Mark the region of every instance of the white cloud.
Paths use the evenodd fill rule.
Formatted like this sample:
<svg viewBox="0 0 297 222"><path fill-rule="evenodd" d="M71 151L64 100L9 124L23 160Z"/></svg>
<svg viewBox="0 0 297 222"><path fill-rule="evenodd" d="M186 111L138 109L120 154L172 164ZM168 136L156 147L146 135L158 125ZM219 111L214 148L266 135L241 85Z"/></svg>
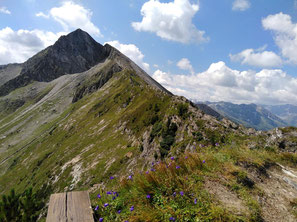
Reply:
<svg viewBox="0 0 297 222"><path fill-rule="evenodd" d="M8 14L12 14L11 13L6 7L0 7L0 13Z"/></svg>
<svg viewBox="0 0 297 222"><path fill-rule="evenodd" d="M232 5L232 10L237 11L244 11L248 9L249 9L251 4L250 4L249 0L235 0Z"/></svg>
<svg viewBox="0 0 297 222"><path fill-rule="evenodd" d="M275 42L280 49L281 51L282 56L283 56L288 59L289 63L297 64L297 23L293 23L290 15L285 14L281 13L273 15L270 15L263 19L262 22L263 27L267 30L271 30L274 34L274 38Z"/></svg>
<svg viewBox="0 0 297 222"><path fill-rule="evenodd" d="M188 70L191 74L194 74L194 70L190 62L187 58L183 58L179 61L178 61L177 65L180 69L184 70Z"/></svg>
<svg viewBox="0 0 297 222"><path fill-rule="evenodd" d="M173 93L201 101L227 101L235 103L250 103L273 104L283 104L281 103L297 104L297 78L288 75L283 71L279 69L264 69L258 72L252 71L240 71L231 69L223 62L218 62L210 65L210 67L205 71L201 73L190 75L178 74L180 75L175 75L158 70L154 72L153 77Z"/></svg>
<svg viewBox="0 0 297 222"><path fill-rule="evenodd" d="M60 7L55 7L51 9L50 10L48 15L41 12L37 13L36 16L41 17L47 18L51 17L52 18L59 23L60 23L66 32L72 31L74 29L80 28L87 32L96 36L98 36L102 37L102 35L98 27L91 22L92 12L91 10L85 8L81 5L75 3L71 1L64 1Z"/></svg>
<svg viewBox="0 0 297 222"><path fill-rule="evenodd" d="M249 49L243 50L243 51L239 53L234 55L230 54L230 57L232 61L240 61L242 65L243 64L264 68L279 67L282 65L282 60L280 56L271 51L262 51L266 48L263 48L259 50Z"/></svg>
<svg viewBox="0 0 297 222"><path fill-rule="evenodd" d="M4 64L18 62L23 62L41 50L50 45L54 43L61 35L66 33L54 33L41 30L22 30L15 31L8 27L7 27L0 30L0 64Z"/></svg>
<svg viewBox="0 0 297 222"><path fill-rule="evenodd" d="M149 72L149 64L144 62L143 59L144 59L144 55L143 54L136 45L132 44L122 44L118 41L110 41L106 43L116 48L121 52L128 57L133 61L147 72Z"/></svg>
<svg viewBox="0 0 297 222"><path fill-rule="evenodd" d="M156 33L156 35L164 39L184 43L194 42L199 43L203 42L208 41L208 38L204 37L205 32L197 29L192 22L194 15L198 12L199 8L199 4L191 4L189 0L175 0L172 2L166 3L162 3L157 0L149 0L142 6L141 10L141 14L143 17L141 22L133 22L132 25L133 28L138 31L144 31Z"/></svg>
<svg viewBox="0 0 297 222"><path fill-rule="evenodd" d="M41 12L34 14L38 17L48 18L51 16L47 14L42 13L44 12Z"/></svg>

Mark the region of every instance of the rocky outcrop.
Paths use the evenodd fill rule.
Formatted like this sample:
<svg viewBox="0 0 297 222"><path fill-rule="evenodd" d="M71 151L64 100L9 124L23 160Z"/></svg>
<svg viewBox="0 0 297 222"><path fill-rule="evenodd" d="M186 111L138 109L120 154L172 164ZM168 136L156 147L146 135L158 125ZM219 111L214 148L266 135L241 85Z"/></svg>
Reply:
<svg viewBox="0 0 297 222"><path fill-rule="evenodd" d="M101 70L95 75L90 79L88 79L84 82L78 84L73 99L73 103L77 101L82 98L83 98L83 96L91 93L96 91L104 85L108 80L112 78L113 74L118 72L122 71L122 67L115 63L109 68Z"/></svg>

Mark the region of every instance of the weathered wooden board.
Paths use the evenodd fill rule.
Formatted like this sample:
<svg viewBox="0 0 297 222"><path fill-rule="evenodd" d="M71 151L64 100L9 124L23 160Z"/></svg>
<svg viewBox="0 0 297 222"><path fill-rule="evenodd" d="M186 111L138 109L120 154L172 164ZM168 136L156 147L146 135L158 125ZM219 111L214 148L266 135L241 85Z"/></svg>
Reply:
<svg viewBox="0 0 297 222"><path fill-rule="evenodd" d="M67 216L68 222L94 222L93 218L91 205L88 192L87 191L84 191L80 192L71 192L67 193Z"/></svg>
<svg viewBox="0 0 297 222"><path fill-rule="evenodd" d="M91 205L88 192L86 191L80 191L76 192L60 193L51 195L50 200L46 222L94 222L93 218Z"/></svg>
<svg viewBox="0 0 297 222"><path fill-rule="evenodd" d="M46 221L49 222L67 222L66 213L66 193L59 193L57 194L53 194L50 196L50 200L49 204L47 217Z"/></svg>

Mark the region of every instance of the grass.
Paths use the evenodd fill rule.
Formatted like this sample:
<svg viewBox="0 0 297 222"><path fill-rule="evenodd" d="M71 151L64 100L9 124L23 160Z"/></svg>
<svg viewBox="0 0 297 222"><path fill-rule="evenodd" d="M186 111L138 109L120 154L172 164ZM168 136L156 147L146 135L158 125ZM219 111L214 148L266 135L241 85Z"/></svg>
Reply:
<svg viewBox="0 0 297 222"><path fill-rule="evenodd" d="M96 220L103 217L105 221L169 221L173 218L177 221L259 221L260 215L260 209L258 203L252 198L248 196L251 191L243 187L239 183L237 192L241 193L242 198L246 203L249 210L249 214L237 215L232 212L223 205L215 200L214 196L210 195L204 186L204 180L211 176L215 177L214 173L217 172L213 168L211 159L203 161L201 154L196 152L192 153L186 153L173 159L169 158L152 164L151 168L143 172L139 172L129 178L124 178L121 180L117 178L114 179L111 188L97 191L93 196L92 200ZM106 194L109 190L112 194ZM107 202L109 206L104 206ZM133 212L131 208L133 205Z"/></svg>

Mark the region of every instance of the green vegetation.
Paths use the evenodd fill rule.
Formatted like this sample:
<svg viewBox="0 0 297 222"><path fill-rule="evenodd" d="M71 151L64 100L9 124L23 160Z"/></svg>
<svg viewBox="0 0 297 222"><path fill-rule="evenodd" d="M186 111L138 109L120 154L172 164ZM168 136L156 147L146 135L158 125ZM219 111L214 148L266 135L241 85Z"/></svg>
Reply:
<svg viewBox="0 0 297 222"><path fill-rule="evenodd" d="M3 222L14 222L12 221L19 222L35 222L38 218L41 211L45 205L45 203L49 195L52 191L50 186L43 186L41 190L34 192L33 191L32 187L28 188L21 194L16 194L14 188L10 191L9 195L2 195L2 199L0 202L0 221Z"/></svg>
<svg viewBox="0 0 297 222"><path fill-rule="evenodd" d="M189 114L188 111L188 104L186 103L180 103L177 105L178 115L184 119L185 119L187 118Z"/></svg>
<svg viewBox="0 0 297 222"><path fill-rule="evenodd" d="M291 205L293 213L295 216L297 220L297 199L293 199L295 200L291 201Z"/></svg>
<svg viewBox="0 0 297 222"><path fill-rule="evenodd" d="M176 132L178 128L176 124L176 123L171 122L171 120L172 119L168 118L166 126L163 130L162 133L162 140L160 143L160 151L161 157L162 159L167 156L169 151L175 140L175 138Z"/></svg>

